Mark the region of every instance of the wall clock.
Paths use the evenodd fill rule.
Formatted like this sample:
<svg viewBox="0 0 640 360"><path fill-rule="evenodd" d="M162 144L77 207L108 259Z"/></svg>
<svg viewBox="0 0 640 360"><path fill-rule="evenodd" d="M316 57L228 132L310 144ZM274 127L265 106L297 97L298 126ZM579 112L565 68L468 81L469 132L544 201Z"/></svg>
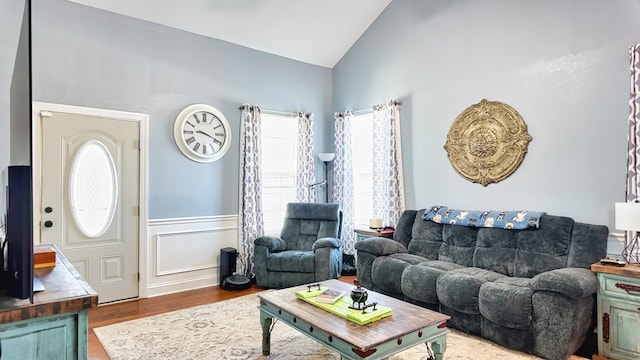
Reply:
<svg viewBox="0 0 640 360"><path fill-rule="evenodd" d="M194 104L183 109L178 115L174 124L174 137L176 144L183 154L192 160L203 163L207 163L215 161L223 157L229 149L231 142L231 129L227 120L223 114L218 110L211 106L203 104Z"/></svg>

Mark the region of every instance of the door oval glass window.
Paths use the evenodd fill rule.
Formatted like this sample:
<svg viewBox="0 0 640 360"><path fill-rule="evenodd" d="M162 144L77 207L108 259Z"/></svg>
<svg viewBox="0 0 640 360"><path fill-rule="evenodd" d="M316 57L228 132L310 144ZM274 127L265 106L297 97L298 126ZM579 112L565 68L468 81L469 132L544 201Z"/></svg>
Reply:
<svg viewBox="0 0 640 360"><path fill-rule="evenodd" d="M105 145L97 140L90 140L80 146L73 159L69 181L69 198L71 214L78 229L87 237L94 238L101 236L107 231L114 217L117 203L117 175L113 159Z"/></svg>

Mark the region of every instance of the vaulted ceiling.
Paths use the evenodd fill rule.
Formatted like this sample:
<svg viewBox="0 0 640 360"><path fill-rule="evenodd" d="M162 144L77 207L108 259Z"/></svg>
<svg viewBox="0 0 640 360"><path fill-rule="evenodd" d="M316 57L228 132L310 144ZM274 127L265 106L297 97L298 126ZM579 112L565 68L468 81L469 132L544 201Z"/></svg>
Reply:
<svg viewBox="0 0 640 360"><path fill-rule="evenodd" d="M77 3L191 32L308 63L325 67L332 68L392 0L182 0L68 0Z"/></svg>

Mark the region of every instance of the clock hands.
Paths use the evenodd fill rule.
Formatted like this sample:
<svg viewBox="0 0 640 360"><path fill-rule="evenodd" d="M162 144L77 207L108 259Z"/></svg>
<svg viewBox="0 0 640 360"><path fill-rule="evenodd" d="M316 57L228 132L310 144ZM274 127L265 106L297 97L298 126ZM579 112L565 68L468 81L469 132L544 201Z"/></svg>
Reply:
<svg viewBox="0 0 640 360"><path fill-rule="evenodd" d="M196 133L199 133L204 135L214 140L217 140L214 137L205 132L201 130L197 130Z"/></svg>

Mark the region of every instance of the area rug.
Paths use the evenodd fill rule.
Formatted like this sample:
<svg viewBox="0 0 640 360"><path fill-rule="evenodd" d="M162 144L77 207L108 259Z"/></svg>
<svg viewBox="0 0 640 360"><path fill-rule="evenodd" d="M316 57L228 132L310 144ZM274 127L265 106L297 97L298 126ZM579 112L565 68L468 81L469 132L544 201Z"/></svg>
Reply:
<svg viewBox="0 0 640 360"><path fill-rule="evenodd" d="M225 301L185 309L93 329L108 354L113 360L160 359L201 360L205 359L226 360L261 359L340 359L339 355L281 322L275 322L271 338L271 355L263 357L261 349L262 332L259 320L258 299L256 295L252 294ZM469 360L490 360L501 359L510 360L541 359L537 357L507 349L483 339L452 330L447 336L447 346L444 359ZM394 360L422 360L427 358L428 352L426 345L421 344L390 357Z"/></svg>

